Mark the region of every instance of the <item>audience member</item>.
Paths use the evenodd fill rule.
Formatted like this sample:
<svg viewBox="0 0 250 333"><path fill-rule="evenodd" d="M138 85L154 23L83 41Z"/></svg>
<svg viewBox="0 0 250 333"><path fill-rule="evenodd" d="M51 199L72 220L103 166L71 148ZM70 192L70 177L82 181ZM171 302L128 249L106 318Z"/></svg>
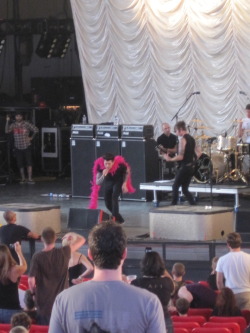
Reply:
<svg viewBox="0 0 250 333"><path fill-rule="evenodd" d="M224 278L225 280L225 286L231 289L235 295L237 305L241 310L246 309L250 310L250 254L245 252L241 251L241 242L242 244L240 233L233 232L228 234L227 239L227 245L229 249L229 253L219 258L216 269L217 281L217 286L220 291L224 286Z"/></svg>
<svg viewBox="0 0 250 333"><path fill-rule="evenodd" d="M105 222L95 226L91 231L88 238L88 242L89 246L88 255L93 262L95 267L93 279L75 286L64 291L57 296L53 308L49 328L49 333L84 332L113 332L160 333L165 332L165 328L163 312L161 304L157 296L150 292L141 288L136 287L122 281L122 266L127 255L127 251L126 247L127 243L125 233L121 225L114 222Z"/></svg>
<svg viewBox="0 0 250 333"><path fill-rule="evenodd" d="M172 321L168 309L168 305L170 298L171 294L174 290L174 285L171 276L165 276L166 272L165 265L163 260L157 252L151 251L153 252L146 252L144 257L141 263L141 270L143 275L141 278L137 278L131 282L132 285L140 287L146 289L151 292L157 295L161 302L163 309L166 323L167 331L169 333L173 333Z"/></svg>
<svg viewBox="0 0 250 333"><path fill-rule="evenodd" d="M25 327L21 326L15 326L17 327L13 327L9 332L10 333L29 333L29 332Z"/></svg>
<svg viewBox="0 0 250 333"><path fill-rule="evenodd" d="M213 257L211 264L211 269L212 269L210 274L207 280L208 283L211 289L216 290L218 290L216 282L216 269L217 263L219 258L215 256L216 257Z"/></svg>
<svg viewBox="0 0 250 333"><path fill-rule="evenodd" d="M0 229L0 242L8 246L12 255L14 259L18 262L18 258L17 254L12 245L17 242L21 243L22 240L32 238L37 240L40 236L36 233L32 232L27 228L23 226L19 225L16 225L16 213L12 211L5 211L3 215L4 218L7 224L2 226Z"/></svg>
<svg viewBox="0 0 250 333"><path fill-rule="evenodd" d="M176 305L176 301L178 298L178 292L180 288L181 287L185 285L185 281L183 279L186 272L185 273L185 268L184 264L180 263L181 262L177 262L173 265L172 270L172 274L174 286L174 291L171 296L170 306L174 306Z"/></svg>
<svg viewBox="0 0 250 333"><path fill-rule="evenodd" d="M176 311L178 312L179 316L186 316L188 315L188 311L190 307L190 304L187 299L183 298L178 298L176 301Z"/></svg>
<svg viewBox="0 0 250 333"><path fill-rule="evenodd" d="M35 306L35 302L31 292L30 290L26 290L24 296L24 307L23 309L25 313L27 313L32 320L32 323L36 323L37 317L37 310Z"/></svg>
<svg viewBox="0 0 250 333"><path fill-rule="evenodd" d="M236 300L234 294L230 288L226 287L221 289L220 293L217 295L215 308L214 309L211 315L214 316L242 316L241 310L236 306Z"/></svg>
<svg viewBox="0 0 250 333"><path fill-rule="evenodd" d="M28 314L24 312L14 314L11 318L11 325L12 327L21 326L25 327L29 332L31 325L32 321Z"/></svg>
<svg viewBox="0 0 250 333"><path fill-rule="evenodd" d="M32 257L28 281L30 289L34 296L37 308L37 323L41 325L48 325L49 323L52 307L56 296L63 290L68 287L68 265L70 257L70 253L75 251L85 243L85 239L83 236L73 233L69 233L64 236L66 238L75 240L70 245L59 248L55 248L56 236L55 232L52 228L48 227L43 230L41 238L44 246L43 250L37 253Z"/></svg>
<svg viewBox="0 0 250 333"><path fill-rule="evenodd" d="M0 323L10 323L11 316L16 313L21 311L19 300L18 289L18 280L22 274L26 271L27 267L26 261L22 253L21 245L17 241L14 245L14 247L19 259L19 266L16 262L12 256L7 246L3 244L0 244Z"/></svg>
<svg viewBox="0 0 250 333"><path fill-rule="evenodd" d="M190 284L185 285L187 286L183 286L179 289L178 296L181 298L185 298L189 301L191 309L192 308L214 308L216 300L216 295L215 291L199 283L194 283Z"/></svg>
<svg viewBox="0 0 250 333"><path fill-rule="evenodd" d="M69 261L68 271L69 275L69 286L71 286L75 284L81 283L85 277L90 277L93 272L93 266L86 256L83 254L79 252L71 252L71 257ZM74 241L73 239L69 240L68 238L64 238L62 242L63 247L64 246L69 245Z"/></svg>

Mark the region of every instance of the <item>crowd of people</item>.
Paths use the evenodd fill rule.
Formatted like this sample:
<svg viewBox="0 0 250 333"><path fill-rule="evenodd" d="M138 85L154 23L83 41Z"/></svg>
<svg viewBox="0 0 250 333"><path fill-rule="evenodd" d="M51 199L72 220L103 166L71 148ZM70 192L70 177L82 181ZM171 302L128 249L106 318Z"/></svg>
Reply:
<svg viewBox="0 0 250 333"><path fill-rule="evenodd" d="M14 242L14 247L18 260L13 258L7 245L0 243L0 323L11 323L13 332L28 332L32 323L49 326L49 333L82 332L114 332L120 329L124 332L146 332L158 333L163 332L174 333L171 315L187 316L190 308L212 308L212 316L242 316L242 309L250 309L249 299L250 295L250 255L241 250L241 239L239 234L235 232L230 233L227 238L228 253L220 258L215 257L212 261L211 272L206 281L200 282L185 281L186 268L182 262L176 262L169 273L164 261L158 253L151 250L146 252L141 262L141 276L136 278L129 283L123 276L123 264L127 255L127 238L124 230L118 222L108 221L97 225L91 230L88 239L88 257L77 251L86 241L84 237L71 231L62 238L62 246L56 246L56 235L53 229L48 227L43 230L41 237L43 249L33 255L30 265L28 281L29 289L25 291L24 302L26 306L21 309L18 290L19 279L27 270L27 264L19 241ZM89 277L89 280L84 282L84 277Z"/></svg>

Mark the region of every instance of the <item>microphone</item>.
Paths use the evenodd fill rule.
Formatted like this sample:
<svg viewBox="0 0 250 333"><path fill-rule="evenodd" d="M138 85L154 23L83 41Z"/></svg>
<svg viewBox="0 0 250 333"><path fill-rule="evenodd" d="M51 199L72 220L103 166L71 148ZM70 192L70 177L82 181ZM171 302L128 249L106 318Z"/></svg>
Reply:
<svg viewBox="0 0 250 333"><path fill-rule="evenodd" d="M239 93L244 95L247 96L247 94L243 91L239 91Z"/></svg>
<svg viewBox="0 0 250 333"><path fill-rule="evenodd" d="M199 94L200 94L200 91L195 91L197 92L194 92L190 95Z"/></svg>

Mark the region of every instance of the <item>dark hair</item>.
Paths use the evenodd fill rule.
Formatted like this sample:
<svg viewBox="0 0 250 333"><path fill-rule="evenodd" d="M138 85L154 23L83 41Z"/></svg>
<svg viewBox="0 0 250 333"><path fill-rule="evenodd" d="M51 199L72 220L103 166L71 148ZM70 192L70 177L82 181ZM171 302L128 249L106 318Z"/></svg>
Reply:
<svg viewBox="0 0 250 333"><path fill-rule="evenodd" d="M54 229L53 229L50 227L45 227L47 228L43 229L41 236L44 241L47 245L53 244L54 243L56 239L56 235Z"/></svg>
<svg viewBox="0 0 250 333"><path fill-rule="evenodd" d="M11 326L13 327L18 326L22 326L26 328L27 329L29 329L31 325L32 321L30 317L24 312L18 312L20 313L15 313L11 318Z"/></svg>
<svg viewBox="0 0 250 333"><path fill-rule="evenodd" d="M104 160L108 161L112 160L110 161L114 161L115 156L111 153L106 153L102 156Z"/></svg>
<svg viewBox="0 0 250 333"><path fill-rule="evenodd" d="M183 263L177 262L173 265L172 270L172 274L176 275L178 277L183 277L185 274L185 265Z"/></svg>
<svg viewBox="0 0 250 333"><path fill-rule="evenodd" d="M176 309L181 315L187 314L190 307L190 304L187 299L183 298L180 298L176 300L176 305L175 303Z"/></svg>
<svg viewBox="0 0 250 333"><path fill-rule="evenodd" d="M185 121L180 121L175 124L175 129L177 130L181 130L181 129L185 131L186 131L186 125Z"/></svg>
<svg viewBox="0 0 250 333"><path fill-rule="evenodd" d="M235 314L235 310L237 309L236 305L236 301L235 296L233 292L230 288L226 287L223 287L220 292L217 296L216 301L216 307L218 311L218 315L221 316L234 316Z"/></svg>
<svg viewBox="0 0 250 333"><path fill-rule="evenodd" d="M90 251L93 258L93 261L96 267L104 269L117 269L121 262L125 250L127 245L127 238L125 233L123 229L120 225L116 223L111 221L107 221L95 226L90 232L88 238L88 242Z"/></svg>
<svg viewBox="0 0 250 333"><path fill-rule="evenodd" d="M149 252L145 253L145 255L141 263L141 270L143 274L143 275L148 276L161 277L164 273L165 269L165 265L163 260L159 254L157 252L153 251L151 252Z"/></svg>
<svg viewBox="0 0 250 333"><path fill-rule="evenodd" d="M247 104L246 106L246 110L250 110L250 104Z"/></svg>
<svg viewBox="0 0 250 333"><path fill-rule="evenodd" d="M238 248L240 247L242 242L240 234L236 232L232 232L227 235L227 243L231 248L236 249L234 248Z"/></svg>
<svg viewBox="0 0 250 333"><path fill-rule="evenodd" d="M24 303L26 306L28 310L30 310L34 308L35 307L35 303L32 295L31 290L26 290L25 292L24 299Z"/></svg>

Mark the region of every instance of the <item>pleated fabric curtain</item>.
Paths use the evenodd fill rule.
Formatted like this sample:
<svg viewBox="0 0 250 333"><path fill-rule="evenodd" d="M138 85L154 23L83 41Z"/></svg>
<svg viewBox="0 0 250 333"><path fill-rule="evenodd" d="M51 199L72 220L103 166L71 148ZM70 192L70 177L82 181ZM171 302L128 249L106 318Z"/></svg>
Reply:
<svg viewBox="0 0 250 333"><path fill-rule="evenodd" d="M170 122L173 126L177 118L172 119L179 110L178 120L184 120L191 125L191 133L194 134L196 125L192 120L197 118L202 121L199 126L206 126L205 133L212 136L219 135L226 131L228 135L235 135L239 119L245 115L245 106L249 102L250 88L250 0L71 0L72 9L78 44L89 122L96 123L113 121L116 113L121 124L152 124L155 128L155 137L161 133L161 122ZM200 94L191 94L199 90Z"/></svg>

